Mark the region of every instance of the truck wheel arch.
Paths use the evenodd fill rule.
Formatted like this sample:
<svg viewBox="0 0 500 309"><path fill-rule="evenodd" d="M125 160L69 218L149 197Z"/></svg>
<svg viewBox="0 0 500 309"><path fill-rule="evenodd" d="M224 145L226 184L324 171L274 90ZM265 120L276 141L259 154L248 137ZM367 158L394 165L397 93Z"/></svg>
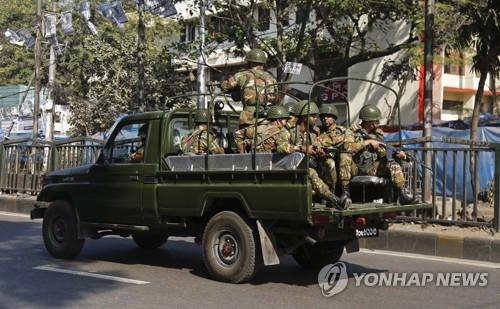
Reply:
<svg viewBox="0 0 500 309"><path fill-rule="evenodd" d="M245 198L239 193L235 192L211 192L213 193L208 193L204 196L202 205L201 210L201 216L205 217L210 216L222 211L232 211L240 213L248 218L254 218L254 216L251 212L249 208Z"/></svg>

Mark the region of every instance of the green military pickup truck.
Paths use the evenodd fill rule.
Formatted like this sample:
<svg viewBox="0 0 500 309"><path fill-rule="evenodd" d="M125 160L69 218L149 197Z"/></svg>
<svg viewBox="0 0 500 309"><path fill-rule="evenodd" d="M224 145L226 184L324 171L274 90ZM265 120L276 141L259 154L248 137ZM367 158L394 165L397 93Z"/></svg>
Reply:
<svg viewBox="0 0 500 309"><path fill-rule="evenodd" d="M398 212L431 207L427 204L401 205L390 201L398 199L384 198L384 203L366 199L367 193L380 192L385 190L369 190L370 186L388 186L387 182L376 177L360 177L356 183L363 187L363 193L353 196L353 206L346 210L331 209L314 200L307 172L308 160L302 153L283 155L271 153L236 154L231 132L237 130L238 118L236 113L217 112L211 125L221 146L225 148L227 154L213 155L185 156L179 155L180 138L193 127L194 110L176 110L167 112L153 112L130 115L119 121L95 164L53 172L46 176L35 207L30 214L32 218L43 218L43 239L48 252L56 258L73 258L79 254L86 238L96 239L108 235L130 236L139 247L152 250L163 245L169 236L194 236L196 242L202 245L204 264L214 279L237 283L249 280L261 265L279 264L279 256L291 253L300 266L316 268L338 261L346 247L347 252L358 251L358 237L377 237L379 229L388 228L384 219ZM143 160L131 160L131 154L139 147L143 149ZM147 134L145 140L140 140L137 133L143 126ZM356 196L364 200L356 202Z"/></svg>

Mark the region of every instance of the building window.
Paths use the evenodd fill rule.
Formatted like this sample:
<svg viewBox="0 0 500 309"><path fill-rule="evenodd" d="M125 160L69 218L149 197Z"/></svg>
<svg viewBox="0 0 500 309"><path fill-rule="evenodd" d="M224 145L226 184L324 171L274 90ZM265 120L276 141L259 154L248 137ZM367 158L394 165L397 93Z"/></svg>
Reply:
<svg viewBox="0 0 500 309"><path fill-rule="evenodd" d="M297 24L301 24L307 21L308 19L306 15L306 13L304 9L303 8L299 8L296 10L295 19L295 23Z"/></svg>
<svg viewBox="0 0 500 309"><path fill-rule="evenodd" d="M445 58L444 73L463 76L464 74L464 57L463 53L457 52L451 51L453 52L447 51L445 51Z"/></svg>
<svg viewBox="0 0 500 309"><path fill-rule="evenodd" d="M447 100L443 100L443 104L442 109L444 111L457 113L461 113L463 109L463 102L461 101Z"/></svg>
<svg viewBox="0 0 500 309"><path fill-rule="evenodd" d="M258 13L258 30L260 31L264 31L269 30L270 26L270 11L268 8L260 7L259 6Z"/></svg>
<svg viewBox="0 0 500 309"><path fill-rule="evenodd" d="M195 40L196 36L196 24L194 23L185 23L182 30L181 29L180 42L191 42Z"/></svg>

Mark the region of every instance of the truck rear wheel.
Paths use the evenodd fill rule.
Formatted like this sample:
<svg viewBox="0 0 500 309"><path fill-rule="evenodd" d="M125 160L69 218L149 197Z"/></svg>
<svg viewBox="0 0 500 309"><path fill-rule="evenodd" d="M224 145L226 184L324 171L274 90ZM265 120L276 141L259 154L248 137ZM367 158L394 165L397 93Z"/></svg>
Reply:
<svg viewBox="0 0 500 309"><path fill-rule="evenodd" d="M260 259L258 252L258 240L254 224L243 218L236 213L231 211L224 211L217 214L210 219L204 230L202 242L204 264L211 276L217 280L235 283L245 282L251 279L256 272Z"/></svg>
<svg viewBox="0 0 500 309"><path fill-rule="evenodd" d="M330 243L317 243L313 245L309 245L307 244L297 248L293 254L293 256L296 262L303 267L309 269L320 269L326 265L331 264L338 262L343 252L344 248L344 244L334 243L328 242Z"/></svg>
<svg viewBox="0 0 500 309"><path fill-rule="evenodd" d="M167 242L168 236L160 234L155 234L135 233L137 234L132 234L132 237L135 243L141 248L147 250L152 250L162 246L163 245Z"/></svg>
<svg viewBox="0 0 500 309"><path fill-rule="evenodd" d="M77 226L77 220L75 211L67 201L61 200L53 201L45 213L42 226L44 243L47 250L54 258L68 259L73 258L81 252L85 239L78 239Z"/></svg>

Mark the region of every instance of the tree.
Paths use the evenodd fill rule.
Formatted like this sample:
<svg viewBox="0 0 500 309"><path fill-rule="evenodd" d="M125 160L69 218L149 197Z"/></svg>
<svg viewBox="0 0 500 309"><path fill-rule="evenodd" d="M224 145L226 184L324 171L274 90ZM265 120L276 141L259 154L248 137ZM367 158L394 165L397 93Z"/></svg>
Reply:
<svg viewBox="0 0 500 309"><path fill-rule="evenodd" d="M472 58L472 67L479 75L479 80L478 89L476 93L472 117L471 131L470 136L471 140L476 140L479 120L479 115L483 93L488 74L495 78L499 77L500 69L500 2L495 0L460 0L458 4L460 14L465 17L466 21L458 30L457 40L461 48L466 49L473 47L475 54Z"/></svg>
<svg viewBox="0 0 500 309"><path fill-rule="evenodd" d="M281 68L286 61L302 62L314 71L316 79L344 75L349 67L355 64L379 57L386 56L407 48L418 39L414 23L421 14L417 0L378 1L370 0L295 0L291 1L277 0L259 1L255 0L239 1L232 1L214 1L215 12L209 25L217 35L207 39L218 42L227 41L233 42L237 49L235 54L241 54L244 47L261 47L267 51L275 65ZM396 21L405 24L406 38L403 42L394 42L388 39L380 43L369 36L372 31L379 31L384 34L388 33L390 28ZM277 18L273 19L277 31L270 36L262 32L262 22L253 17L258 10L269 9ZM291 78L278 69L278 80L283 81ZM300 19L290 24L290 14L296 12ZM263 19L267 17L264 12Z"/></svg>
<svg viewBox="0 0 500 309"><path fill-rule="evenodd" d="M75 33L68 35L58 32L58 40L65 45L63 53L57 58L56 93L56 104L70 104L72 116L70 122L74 127L74 134L90 134L108 129L119 114L145 110L163 109L171 107L174 102L167 102L166 98L183 91L187 85L184 76L175 73L171 53L165 47L164 39L176 31L176 25L170 20L164 19L145 13L146 24L145 61L144 65L145 77L145 98L142 106L137 105L137 24L138 20L134 1L126 1L124 5L129 21L122 32L92 7L92 21L96 24L99 34L95 36L91 35L80 14L74 9L73 20ZM9 44L1 35L0 44L4 47L0 56L0 84L27 84L34 70L33 51ZM26 28L34 33L35 8L33 1L8 0L0 12L0 28L2 32L10 27L14 29ZM48 45L43 44L44 60L42 70L43 83L47 81ZM66 2L70 5L61 9L68 10L73 8L72 2ZM43 2L48 5L48 1Z"/></svg>

